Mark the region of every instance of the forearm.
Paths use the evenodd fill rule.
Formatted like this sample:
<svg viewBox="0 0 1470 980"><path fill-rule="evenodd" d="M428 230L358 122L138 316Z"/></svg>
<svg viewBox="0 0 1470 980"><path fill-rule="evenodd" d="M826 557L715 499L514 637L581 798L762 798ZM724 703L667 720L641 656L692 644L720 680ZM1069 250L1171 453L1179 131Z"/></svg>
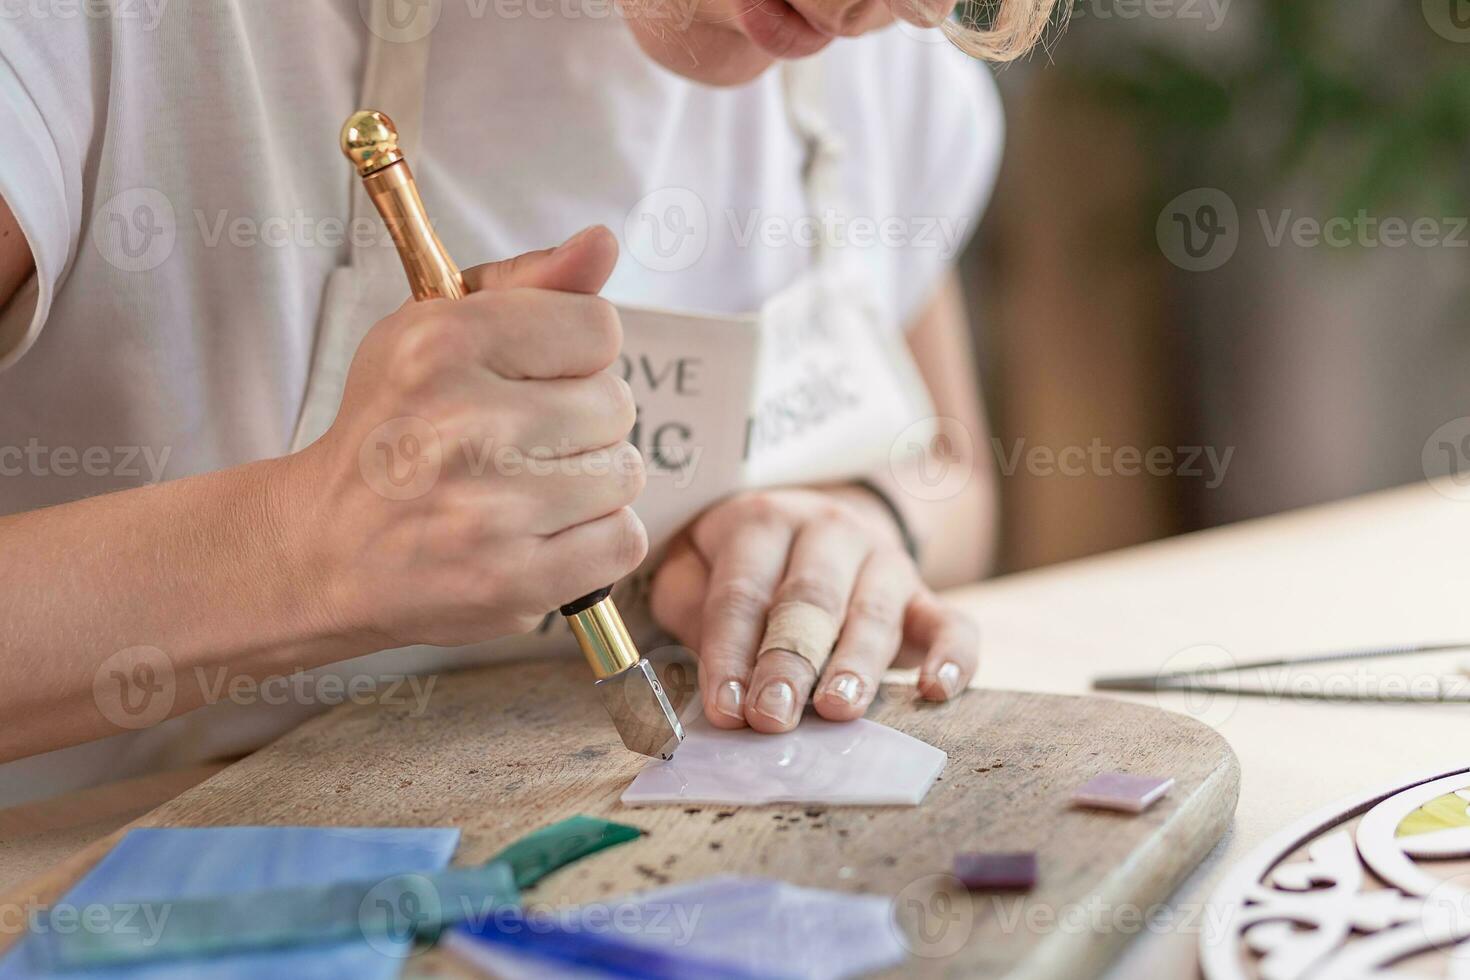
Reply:
<svg viewBox="0 0 1470 980"><path fill-rule="evenodd" d="M108 690L107 668L139 661L163 666L168 716L203 705L221 667L231 676L289 673L369 651L374 644L325 614L324 579L298 544L300 534L288 516L298 501L284 499L289 459L269 461L0 518L0 699L0 762L135 728L101 702L97 692ZM120 652L142 647L157 650L118 657Z"/></svg>
<svg viewBox="0 0 1470 980"><path fill-rule="evenodd" d="M994 477L986 464L988 457L981 455L974 463L974 476L954 498L937 501L916 501L909 515L920 543L920 567L926 581L934 588L941 589L974 582L991 573L997 542L996 526L997 506Z"/></svg>
<svg viewBox="0 0 1470 980"><path fill-rule="evenodd" d="M906 333L909 346L926 384L934 406L935 434L920 446L917 442L891 454L891 465L873 479L893 500L919 543L920 568L930 586L942 588L974 581L990 571L997 542L998 495L989 432L984 416L962 291L956 275L946 276Z"/></svg>

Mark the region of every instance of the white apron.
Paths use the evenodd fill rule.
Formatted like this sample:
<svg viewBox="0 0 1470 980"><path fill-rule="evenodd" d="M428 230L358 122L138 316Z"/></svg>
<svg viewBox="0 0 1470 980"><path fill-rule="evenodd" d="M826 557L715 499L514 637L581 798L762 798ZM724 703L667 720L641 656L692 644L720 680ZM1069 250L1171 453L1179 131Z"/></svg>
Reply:
<svg viewBox="0 0 1470 980"><path fill-rule="evenodd" d="M634 508L648 529L652 551L643 571L618 584L614 596L635 640L647 651L662 642L648 612L647 586L659 552L673 535L711 504L741 489L848 480L871 474L885 464L897 434L933 411L899 326L883 322L867 276L830 241L819 244L812 270L747 315L725 316L620 306L625 341L618 367L633 389L639 412L632 440L644 454L648 485ZM407 283L396 253L356 175L344 161L342 178L353 182L353 229L370 220L380 232L372 237L354 233L350 262L330 275L320 316L311 372L291 450L300 450L327 430L338 410L350 361L366 331L405 301ZM418 646L380 652L310 672L354 681L435 672L500 660L551 654L581 656L564 619L552 611L535 632L462 648ZM417 160L430 38L385 42L393 30L374 30L360 105L385 111L395 120L407 160ZM821 113L820 62L812 59L787 65L784 79L791 122L809 150L804 180L811 214L833 206L842 149ZM219 704L187 716L195 743L238 749L276 736L317 708L293 706L251 716L233 706ZM454 256L465 263L506 256Z"/></svg>

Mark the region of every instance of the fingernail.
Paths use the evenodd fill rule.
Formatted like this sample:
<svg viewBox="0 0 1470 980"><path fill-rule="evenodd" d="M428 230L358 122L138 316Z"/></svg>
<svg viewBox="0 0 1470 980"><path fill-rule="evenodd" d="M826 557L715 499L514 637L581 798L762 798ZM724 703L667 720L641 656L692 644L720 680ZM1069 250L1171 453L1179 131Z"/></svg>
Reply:
<svg viewBox="0 0 1470 980"><path fill-rule="evenodd" d="M588 226L575 234L556 247L554 251L559 252L574 246L579 241L587 236L595 226Z"/></svg>
<svg viewBox="0 0 1470 980"><path fill-rule="evenodd" d="M732 680L721 685L716 692L715 703L716 710L725 715L736 720L744 721L743 705L744 693L742 685L737 681Z"/></svg>
<svg viewBox="0 0 1470 980"><path fill-rule="evenodd" d="M783 725L788 725L795 720L796 708L794 690L790 684L784 681L768 684L761 692L755 704L755 710Z"/></svg>
<svg viewBox="0 0 1470 980"><path fill-rule="evenodd" d="M958 691L961 670L954 662L945 662L936 674L939 683L948 697L953 697Z"/></svg>
<svg viewBox="0 0 1470 980"><path fill-rule="evenodd" d="M856 674L844 673L837 676L828 686L828 692L850 705L855 705L859 702L863 689L862 680Z"/></svg>

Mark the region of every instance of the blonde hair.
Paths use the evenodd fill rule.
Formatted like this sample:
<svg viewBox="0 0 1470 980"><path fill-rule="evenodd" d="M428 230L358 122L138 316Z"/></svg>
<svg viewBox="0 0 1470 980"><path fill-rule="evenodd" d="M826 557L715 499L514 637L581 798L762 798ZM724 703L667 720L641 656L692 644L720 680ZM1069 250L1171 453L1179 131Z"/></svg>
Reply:
<svg viewBox="0 0 1470 980"><path fill-rule="evenodd" d="M1010 62L1027 53L1041 40L1059 0L972 0L968 3L960 1L966 12L955 18L946 18L940 27L951 42L971 56L994 62ZM1062 0L1065 14L1071 8L1071 0Z"/></svg>

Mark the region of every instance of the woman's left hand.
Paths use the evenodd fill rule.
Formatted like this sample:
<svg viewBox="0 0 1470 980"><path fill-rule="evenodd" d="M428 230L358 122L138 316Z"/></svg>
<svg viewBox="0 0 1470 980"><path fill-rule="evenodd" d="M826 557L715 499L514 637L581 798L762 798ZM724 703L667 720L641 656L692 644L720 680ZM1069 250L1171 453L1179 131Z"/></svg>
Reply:
<svg viewBox="0 0 1470 980"><path fill-rule="evenodd" d="M886 668L920 665L919 694L942 702L966 688L978 664L978 630L969 620L942 602L924 583L888 510L869 492L856 486L817 490L799 489L747 492L714 505L675 540L652 582L651 607L656 621L680 643L698 652L703 708L711 723L720 728L750 727L769 734L794 728L809 697L821 716L835 721L861 717L874 697ZM774 649L757 658L770 610L786 601L812 604L825 611L840 628L836 646L819 679L811 662L796 653Z"/></svg>

